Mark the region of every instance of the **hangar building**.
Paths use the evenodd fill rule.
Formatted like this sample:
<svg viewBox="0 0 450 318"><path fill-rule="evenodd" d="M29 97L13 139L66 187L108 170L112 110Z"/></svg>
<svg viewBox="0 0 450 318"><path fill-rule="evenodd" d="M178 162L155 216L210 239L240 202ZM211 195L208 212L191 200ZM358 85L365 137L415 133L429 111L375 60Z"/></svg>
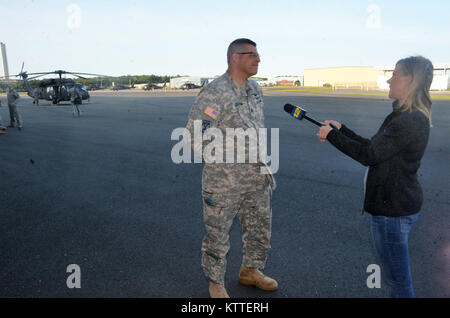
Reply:
<svg viewBox="0 0 450 318"><path fill-rule="evenodd" d="M431 90L446 90L450 89L450 63L434 63L433 81L431 86ZM393 73L394 67L392 66L390 67L378 68L383 71L383 75L378 78L378 84L379 88L386 90L390 88L386 81L391 78Z"/></svg>
<svg viewBox="0 0 450 318"><path fill-rule="evenodd" d="M357 88L363 90L373 89L378 90L380 89L385 90L389 89L388 79L392 77L394 66L382 67L377 68L369 66L345 66L343 67L317 68L309 69L305 69L304 74L304 86L317 87L330 86L334 89L351 88ZM442 63L440 64L434 64L434 75L431 90L445 90L450 89L450 63Z"/></svg>
<svg viewBox="0 0 450 318"><path fill-rule="evenodd" d="M345 66L342 67L304 69L304 86L313 87L317 87L330 86L337 89L342 88L376 89L378 89L378 77L384 75L383 71L370 66Z"/></svg>

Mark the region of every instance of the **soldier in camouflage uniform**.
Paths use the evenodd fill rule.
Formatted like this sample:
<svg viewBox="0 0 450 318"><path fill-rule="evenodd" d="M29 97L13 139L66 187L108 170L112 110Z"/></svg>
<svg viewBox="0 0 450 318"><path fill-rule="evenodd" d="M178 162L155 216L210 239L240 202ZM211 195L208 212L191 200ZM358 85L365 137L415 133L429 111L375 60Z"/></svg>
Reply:
<svg viewBox="0 0 450 318"><path fill-rule="evenodd" d="M3 126L3 123L1 113L0 114L0 135L6 134L5 133L6 127ZM1 106L1 100L0 102L0 108Z"/></svg>
<svg viewBox="0 0 450 318"><path fill-rule="evenodd" d="M69 91L72 106L73 110L72 115L74 119L75 117L75 111L77 111L78 115L79 118L82 114L80 110L78 105L81 104L82 97L81 94L75 84L74 84L70 90Z"/></svg>
<svg viewBox="0 0 450 318"><path fill-rule="evenodd" d="M40 89L41 88L35 88L33 91L33 104L36 104L34 105L39 106Z"/></svg>
<svg viewBox="0 0 450 318"><path fill-rule="evenodd" d="M12 86L8 86L8 90L7 97L10 116L10 124L7 128L11 128L15 127L15 122L17 122L17 127L20 131L22 128L22 119L18 111L17 110L17 101L20 97L18 93L14 90Z"/></svg>
<svg viewBox="0 0 450 318"><path fill-rule="evenodd" d="M204 272L210 283L209 290L211 297L229 297L223 284L226 268L226 255L229 249L229 232L236 215L240 220L243 236L243 259L238 281L245 285L252 285L264 290L277 290L277 282L261 273L258 269L264 268L270 247L271 225L271 202L272 190L275 186L274 180L267 165L259 159L254 163L248 163L250 149L248 139L245 143L246 163L205 163L202 176L203 216L207 232L202 243L202 265ZM257 73L259 58L255 43L247 39L238 39L230 44L228 51L228 69L226 73L212 82L200 92L190 112L187 129L193 137L195 125L201 125L201 133L206 134L210 128L217 128L226 137L226 128L258 129L264 127L263 101L260 86L247 78ZM197 148L203 144L192 145L194 153L201 156L201 149ZM233 151L237 154L236 142Z"/></svg>

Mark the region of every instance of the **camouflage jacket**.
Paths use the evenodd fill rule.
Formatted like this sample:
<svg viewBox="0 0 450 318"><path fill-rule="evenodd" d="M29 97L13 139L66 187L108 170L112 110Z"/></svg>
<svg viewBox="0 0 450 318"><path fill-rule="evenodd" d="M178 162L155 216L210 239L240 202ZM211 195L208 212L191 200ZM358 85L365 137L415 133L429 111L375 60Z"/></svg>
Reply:
<svg viewBox="0 0 450 318"><path fill-rule="evenodd" d="M71 101L73 102L78 98L82 98L81 94L78 88L74 87L72 87L69 91Z"/></svg>
<svg viewBox="0 0 450 318"><path fill-rule="evenodd" d="M8 105L17 105L17 101L20 97L18 93L13 89L13 90L8 91L7 96Z"/></svg>
<svg viewBox="0 0 450 318"><path fill-rule="evenodd" d="M202 133L207 133L209 128L217 128L223 133L223 163L205 163L202 176L202 187L205 192L219 192L234 191L247 192L261 190L269 184L275 187L275 181L266 164L261 161L258 154L257 161L249 161L249 142L247 137L245 143L245 163L237 163L236 156L238 152L236 140L234 147L234 163L230 163L226 158L226 128L241 128L245 130L252 128L259 134L258 128L264 128L264 107L262 91L258 84L252 80L248 80L245 87L239 87L227 72L201 90L190 112L187 129L192 137L192 149L194 153L202 153L194 146L194 121L201 122ZM210 142L202 143L203 149ZM265 169L265 174L260 172Z"/></svg>
<svg viewBox="0 0 450 318"><path fill-rule="evenodd" d="M33 91L33 98L35 99L39 99L40 95L40 90L39 88L35 88Z"/></svg>

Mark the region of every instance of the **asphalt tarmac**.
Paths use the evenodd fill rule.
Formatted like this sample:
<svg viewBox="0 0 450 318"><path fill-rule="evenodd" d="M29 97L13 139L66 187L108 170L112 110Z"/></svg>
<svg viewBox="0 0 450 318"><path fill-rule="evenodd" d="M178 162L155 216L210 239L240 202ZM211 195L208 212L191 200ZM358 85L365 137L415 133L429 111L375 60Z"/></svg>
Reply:
<svg viewBox="0 0 450 318"><path fill-rule="evenodd" d="M0 297L208 297L208 286L200 265L200 245L205 232L202 217L201 188L201 164L174 164L171 159L171 149L177 142L170 139L173 128L184 127L196 93L168 93L94 92L90 104L82 105L83 117L72 118L70 105L35 107L30 98L21 98L19 108L24 120L24 130L9 129L0 139ZM279 129L279 169L275 176L278 186L273 196L272 247L265 272L278 280L279 290L270 293L239 285L237 277L241 262L241 230L237 218L232 228L226 280L227 289L231 297L277 297L388 297L388 291L384 282L377 288L367 288L367 266L377 263L371 245L368 214L362 214L364 167L341 153L329 144L318 142L316 127L310 123L295 121L282 110L286 102L304 106L310 116L318 120L333 119L343 122L363 136L371 137L391 110L391 102L385 99L337 98L298 95L284 96L265 96L266 127ZM417 297L450 297L450 191L449 177L450 147L450 101L436 101L433 105L433 128L419 174L424 191L424 202L420 218L410 235L410 253L415 291ZM81 288L68 288L67 281L71 273L66 271L70 264L77 264L81 272ZM4 125L8 124L8 110L4 105L0 110Z"/></svg>

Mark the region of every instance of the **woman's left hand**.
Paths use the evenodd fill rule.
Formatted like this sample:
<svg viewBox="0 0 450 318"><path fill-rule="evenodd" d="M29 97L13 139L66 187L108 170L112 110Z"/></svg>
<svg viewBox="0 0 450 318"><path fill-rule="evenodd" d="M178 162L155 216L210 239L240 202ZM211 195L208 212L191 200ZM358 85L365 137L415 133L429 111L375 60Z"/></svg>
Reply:
<svg viewBox="0 0 450 318"><path fill-rule="evenodd" d="M325 142L328 134L333 128L328 125L323 125L325 126L321 126L319 130L318 137L321 142Z"/></svg>

